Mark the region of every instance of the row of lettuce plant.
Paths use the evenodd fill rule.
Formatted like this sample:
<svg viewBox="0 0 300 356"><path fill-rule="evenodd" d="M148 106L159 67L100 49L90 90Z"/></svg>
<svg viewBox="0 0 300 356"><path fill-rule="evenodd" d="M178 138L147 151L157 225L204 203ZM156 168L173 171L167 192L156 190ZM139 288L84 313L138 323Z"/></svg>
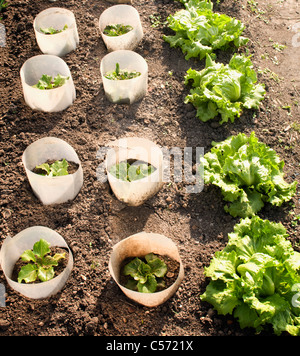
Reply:
<svg viewBox="0 0 300 356"><path fill-rule="evenodd" d="M200 299L211 303L220 315L233 314L239 321L241 328L252 327L258 332L264 329L265 325L270 324L277 335L285 331L293 335L300 335L300 303L297 298L300 290L300 253L294 251L285 228L282 224L263 220L256 215L266 203L279 206L288 201L296 194L297 182L287 183L284 178L284 163L273 149L258 140L253 131L249 137L242 133L229 137L222 142L212 142L212 149L200 159L204 169L204 183L218 186L226 202L225 211L235 217L240 217L241 221L235 225L233 233L229 234L227 246L221 251L217 251L209 266L205 268L205 275L211 279ZM185 77L185 85L193 84L189 94L185 99L185 103L192 103L197 110L196 116L204 122L221 116L220 124L234 120L242 114L243 109L257 109L266 92L263 84L257 84L257 77L250 58L242 54L234 54L228 65L214 61L216 57L214 50L227 50L230 46L240 47L247 44L248 39L242 36L245 26L241 21L213 11L213 5L210 0L180 0L186 8L168 17L169 28L177 34L163 38L172 47L180 47L187 60L193 57L200 59L206 58L205 68L200 71L190 68Z"/></svg>

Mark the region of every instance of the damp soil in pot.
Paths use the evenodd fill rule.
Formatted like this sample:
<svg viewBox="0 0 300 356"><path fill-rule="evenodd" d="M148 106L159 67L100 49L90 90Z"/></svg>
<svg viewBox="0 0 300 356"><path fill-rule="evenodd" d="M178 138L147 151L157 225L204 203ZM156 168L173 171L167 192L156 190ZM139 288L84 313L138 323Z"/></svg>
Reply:
<svg viewBox="0 0 300 356"><path fill-rule="evenodd" d="M150 253L144 256L132 258L132 257L124 259L120 266L120 284L131 290L143 293L152 293L159 292L168 288L176 282L180 268L180 263L177 261L165 255L164 256L152 253Z"/></svg>

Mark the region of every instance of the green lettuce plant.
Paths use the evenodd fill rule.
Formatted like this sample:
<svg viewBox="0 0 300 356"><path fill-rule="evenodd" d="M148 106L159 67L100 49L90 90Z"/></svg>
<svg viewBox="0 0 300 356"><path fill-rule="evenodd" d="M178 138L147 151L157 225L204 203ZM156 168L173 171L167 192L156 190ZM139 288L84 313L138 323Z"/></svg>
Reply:
<svg viewBox="0 0 300 356"><path fill-rule="evenodd" d="M280 206L285 202L289 201L296 193L297 181L290 184L285 181L283 169L284 165L275 151L257 139L253 131L249 137L242 133L230 137L219 143L213 142L211 151L205 154L200 160L203 165L204 175L204 182L207 184L212 184L220 188L225 201L230 202L225 207L225 211L230 213L234 217L251 217L261 210L266 202L276 206Z"/></svg>
<svg viewBox="0 0 300 356"><path fill-rule="evenodd" d="M60 260L65 258L65 253L54 254L53 258L50 254L50 243L43 239L41 239L35 243L32 250L27 250L21 255L21 259L25 262L30 262L22 267L19 272L18 277L18 281L20 284L23 280L27 283L34 282L38 279L43 282L53 279L55 272L54 268L57 266Z"/></svg>
<svg viewBox="0 0 300 356"><path fill-rule="evenodd" d="M153 173L156 169L151 165L137 161L132 164L131 164L126 161L118 163L110 168L110 173L117 178L121 180L130 182L142 179Z"/></svg>
<svg viewBox="0 0 300 356"><path fill-rule="evenodd" d="M264 98L265 93L264 85L257 84L257 76L250 58L243 55L234 54L227 66L221 63L214 62L208 54L206 57L206 67L200 71L189 69L185 77L185 85L193 84L189 95L186 96L185 103L192 103L197 110L196 116L203 122L213 119L219 115L221 116L220 124L230 121L234 122L235 118L242 114L243 109L257 109L260 103Z"/></svg>
<svg viewBox="0 0 300 356"><path fill-rule="evenodd" d="M37 84L33 85L33 87L42 90L48 90L57 88L63 86L69 78L70 77L63 76L59 74L57 74L53 79L52 76L46 75L42 75Z"/></svg>
<svg viewBox="0 0 300 356"><path fill-rule="evenodd" d="M123 270L124 276L131 276L126 285L127 288L133 290L143 293L154 293L158 287L163 287L164 285L162 278L164 277L167 272L167 266L156 254L150 253L145 256L145 262L139 258L135 258L127 264L125 266Z"/></svg>
<svg viewBox="0 0 300 356"><path fill-rule="evenodd" d="M62 159L64 160L58 160L51 164L45 163L42 164L35 167L36 171L41 175L51 177L61 176L68 175L68 170L69 164L66 159Z"/></svg>
<svg viewBox="0 0 300 356"><path fill-rule="evenodd" d="M185 9L179 11L167 18L169 28L177 33L174 35L163 37L165 41L169 43L171 47L180 47L182 52L186 54L185 59L187 60L193 57L201 59L207 54L219 49L226 50L232 44L238 47L247 43L248 39L242 36L245 26L238 20L223 14L213 12L213 3L209 0L191 0L189 1L183 1Z"/></svg>
<svg viewBox="0 0 300 356"><path fill-rule="evenodd" d="M221 251L216 252L209 266L205 268L205 275L211 279L204 293L200 296L201 300L211 303L220 315L233 314L238 320L241 328L249 327L255 328L258 333L268 324L272 325L274 332L278 335L285 331L293 335L300 335L300 304L296 299L299 294L300 278L300 253L294 251L292 245L287 239L288 235L283 225L265 220L255 216L251 219L246 218L234 227L234 232L228 235L228 245Z"/></svg>

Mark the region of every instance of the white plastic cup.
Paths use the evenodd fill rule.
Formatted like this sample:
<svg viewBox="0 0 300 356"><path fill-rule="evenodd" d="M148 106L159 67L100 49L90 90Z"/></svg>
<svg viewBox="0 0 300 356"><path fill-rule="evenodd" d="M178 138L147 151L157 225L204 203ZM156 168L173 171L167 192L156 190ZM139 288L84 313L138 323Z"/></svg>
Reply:
<svg viewBox="0 0 300 356"><path fill-rule="evenodd" d="M64 239L56 232L46 227L40 226L33 226L22 231L12 238L8 236L4 241L0 253L0 263L5 276L10 287L24 296L33 299L42 299L47 298L59 292L64 286L68 279L73 267L73 257L72 253ZM34 244L41 239L42 238L49 242L52 247L60 247L68 249L69 256L68 263L64 271L50 281L33 284L29 284L19 283L11 279L15 264L18 260L25 250L32 249Z"/></svg>
<svg viewBox="0 0 300 356"><path fill-rule="evenodd" d="M34 142L26 148L22 156L22 160L29 182L34 193L44 205L58 204L73 200L79 192L83 184L83 170L79 159L75 151L67 142L55 137L45 137ZM36 166L44 163L48 160L60 160L64 158L71 162L77 163L79 167L75 173L64 176L52 177L38 175L32 171Z"/></svg>
<svg viewBox="0 0 300 356"><path fill-rule="evenodd" d="M131 206L139 206L152 197L163 187L163 151L153 142L144 138L130 137L114 141L107 145L112 148L108 152L106 158L106 167L108 180L112 190L117 199ZM156 170L148 176L142 179L130 182L121 180L112 175L110 172L111 167L118 163L132 159L138 161L142 161L152 165Z"/></svg>
<svg viewBox="0 0 300 356"><path fill-rule="evenodd" d="M112 277L126 296L138 303L148 307L155 307L162 304L175 294L184 277L184 268L177 247L171 239L163 235L152 233L141 232L125 239L114 245L109 262L109 270ZM153 293L144 293L133 291L120 284L120 268L121 264L126 258L143 257L150 253L162 255L166 255L180 263L180 268L178 276L175 282L168 289Z"/></svg>
<svg viewBox="0 0 300 356"><path fill-rule="evenodd" d="M22 67L20 71L20 74L24 97L26 104L34 110L37 110L47 112L58 112L67 109L73 103L76 98L76 92L71 73L66 63L59 57L51 55L38 55L27 60ZM34 86L44 74L49 75L53 78L59 74L63 76L70 77L63 86L54 89L44 90L32 87Z"/></svg>
<svg viewBox="0 0 300 356"><path fill-rule="evenodd" d="M143 37L143 31L138 11L134 7L130 5L116 5L110 7L103 12L100 17L99 21L99 25L101 33L102 38L108 50L108 51L123 50L134 50L139 44ZM106 35L103 32L106 26L112 24L116 25L117 24L129 25L133 27L133 29L127 33L123 35L114 37Z"/></svg>
<svg viewBox="0 0 300 356"><path fill-rule="evenodd" d="M113 103L124 104L131 104L140 100L146 95L148 86L148 66L144 58L135 52L128 50L119 50L110 53L103 57L100 67L101 76L106 97ZM107 73L116 69L116 63L120 64L120 70L126 69L130 71L136 70L142 74L138 77L127 80L111 80L104 77Z"/></svg>
<svg viewBox="0 0 300 356"><path fill-rule="evenodd" d="M76 20L74 14L69 10L56 7L52 7L54 8L49 8L39 13L35 19L33 24L37 42L41 51L46 54L50 54L62 57L63 56L76 49L79 43L79 38L77 29ZM57 30L62 30L66 24L68 28L60 33L49 35L44 34L41 30L41 28L47 28L52 27Z"/></svg>

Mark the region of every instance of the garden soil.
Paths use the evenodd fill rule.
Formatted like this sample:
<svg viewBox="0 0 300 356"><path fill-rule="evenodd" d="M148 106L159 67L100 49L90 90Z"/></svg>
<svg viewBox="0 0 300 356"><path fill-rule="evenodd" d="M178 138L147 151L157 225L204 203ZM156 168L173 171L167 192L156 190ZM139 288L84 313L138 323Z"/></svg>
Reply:
<svg viewBox="0 0 300 356"><path fill-rule="evenodd" d="M128 207L115 198L107 182L100 182L96 177L104 157L98 150L110 141L121 137L136 136L147 138L166 148L203 147L205 152L210 150L212 141L221 141L233 134L255 132L257 137L275 150L285 162L284 169L288 183L299 179L299 142L300 38L295 27L300 19L298 2L294 0L246 1L220 0L214 10L240 19L246 26L244 35L250 39L248 46L238 51L251 55L260 82L265 84L267 94L259 109L246 111L234 123L218 124L218 120L204 123L195 117L196 110L183 102L190 89L184 85L184 75L189 68L203 69L205 62L193 59L186 61L180 49L172 49L162 38L164 34L172 34L165 24L167 16L182 8L182 4L172 0L134 0L132 4L139 12L145 36L135 51L146 59L149 67L149 85L147 94L140 102L129 105L111 104L105 97L99 69L101 60L107 52L98 28L99 15L112 4L101 0L59 0L54 3L47 0L10 0L1 22L6 28L6 45L1 47L0 80L0 195L0 243L24 229L36 225L48 226L62 235L74 253L74 269L62 292L45 300L38 301L25 298L11 289L0 270L0 283L6 287L6 307L0 308L0 336L17 335L182 336L221 336L256 335L253 329L241 329L233 316L221 316L207 303L199 299L209 281L204 274L204 267L208 265L215 252L225 247L230 232L238 221L226 213L219 189L207 185L200 193L188 194L186 190L188 184L175 182L173 176L158 194L139 207ZM36 42L32 24L35 17L39 12L51 6L63 7L75 12L80 40L80 46L64 58L71 71L78 96L73 105L63 112L49 114L31 110L24 102L19 71L24 62L32 56L41 54ZM123 294L109 274L108 263L113 244L142 230L166 235L177 244L185 269L185 278L175 295L161 306L150 308L136 304ZM22 153L30 143L44 136L56 136L70 143L79 155L84 171L84 185L74 201L59 205L43 206L32 192L21 161ZM299 226L294 216L299 214L299 189L292 201L277 209L268 205L258 214L263 218L282 223L286 228L294 248L299 251ZM233 53L218 51L217 60L227 64ZM272 329L267 327L260 335L272 335ZM286 45L284 50L276 44Z"/></svg>

